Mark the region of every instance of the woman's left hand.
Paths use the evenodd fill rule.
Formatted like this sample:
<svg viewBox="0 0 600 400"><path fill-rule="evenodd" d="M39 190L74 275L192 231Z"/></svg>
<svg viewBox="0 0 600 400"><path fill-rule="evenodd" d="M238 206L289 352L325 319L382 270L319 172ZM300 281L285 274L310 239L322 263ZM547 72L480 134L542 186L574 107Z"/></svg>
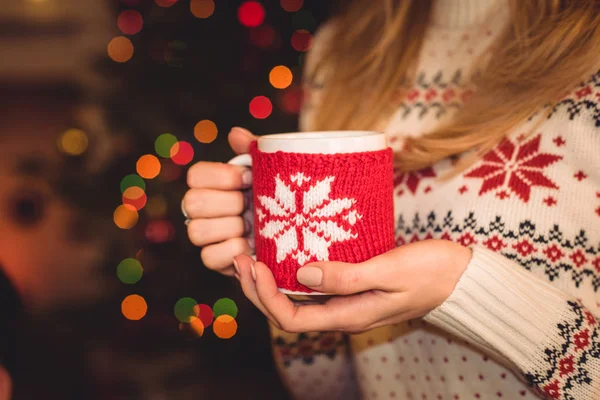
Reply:
<svg viewBox="0 0 600 400"><path fill-rule="evenodd" d="M240 275L240 281L245 294L267 317L274 325L287 332L328 331L362 332L375 328L423 316L444 302L451 294L471 259L471 250L458 244L444 240L426 240L401 246L362 263L354 264L338 262L318 262L307 264L298 271L297 277L299 282L317 291L336 295L323 304L299 306L278 290L273 275L265 264L253 261L248 255L236 256L234 264Z"/></svg>

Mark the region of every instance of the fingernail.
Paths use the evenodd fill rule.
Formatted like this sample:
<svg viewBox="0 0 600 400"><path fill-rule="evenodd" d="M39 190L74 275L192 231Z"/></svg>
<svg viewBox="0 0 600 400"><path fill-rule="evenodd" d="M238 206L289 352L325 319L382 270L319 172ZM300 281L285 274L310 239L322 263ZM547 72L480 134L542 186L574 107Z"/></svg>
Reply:
<svg viewBox="0 0 600 400"><path fill-rule="evenodd" d="M191 219L187 218L186 218L184 222L184 223L186 226L190 224L189 223L191 222Z"/></svg>
<svg viewBox="0 0 600 400"><path fill-rule="evenodd" d="M235 269L237 275L240 275L240 270L237 262L235 258L234 258L232 262L233 262L233 265Z"/></svg>
<svg viewBox="0 0 600 400"><path fill-rule="evenodd" d="M253 280L256 281L256 272L254 267L254 263L253 262L250 266L251 268L251 272Z"/></svg>
<svg viewBox="0 0 600 400"><path fill-rule="evenodd" d="M184 207L184 200L182 200L181 203L181 209L182 213L186 219L189 218L189 217Z"/></svg>
<svg viewBox="0 0 600 400"><path fill-rule="evenodd" d="M252 171L248 169L245 169L242 175L242 183L246 186L250 186L252 182Z"/></svg>
<svg viewBox="0 0 600 400"><path fill-rule="evenodd" d="M251 231L252 227L251 223L248 220L244 219L243 218L244 227L244 231L243 236L244 236L248 235Z"/></svg>
<svg viewBox="0 0 600 400"><path fill-rule="evenodd" d="M247 242L249 246L251 249L255 249L255 241L254 237L248 237L247 240Z"/></svg>
<svg viewBox="0 0 600 400"><path fill-rule="evenodd" d="M316 267L301 267L297 272L297 280L302 284L309 287L316 287L321 285L323 276L323 273L321 269Z"/></svg>
<svg viewBox="0 0 600 400"><path fill-rule="evenodd" d="M241 127L232 127L231 131L239 131L247 135L252 135L252 133L246 129Z"/></svg>

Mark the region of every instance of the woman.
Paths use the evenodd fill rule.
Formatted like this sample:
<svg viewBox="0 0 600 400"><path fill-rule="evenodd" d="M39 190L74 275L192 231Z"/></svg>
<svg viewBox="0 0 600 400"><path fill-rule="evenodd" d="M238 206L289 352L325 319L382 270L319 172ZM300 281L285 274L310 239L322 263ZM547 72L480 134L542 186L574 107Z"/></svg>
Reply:
<svg viewBox="0 0 600 400"><path fill-rule="evenodd" d="M368 129L385 130L397 154L398 169L395 181L397 248L361 264L314 262L298 270L298 281L316 290L347 295L322 304L297 307L277 290L269 268L245 255L253 250L243 236L243 195L238 190L251 184L251 172L236 166L200 162L190 169L183 207L191 219L187 227L192 242L203 247L202 259L207 267L238 278L246 295L272 322L276 357L286 383L297 398L441 399L504 398L600 399L600 294L600 71L600 1L439 0L435 1L358 0L318 33L307 67L309 97L301 121L303 130ZM235 152L246 152L254 136L235 127L228 138Z"/></svg>

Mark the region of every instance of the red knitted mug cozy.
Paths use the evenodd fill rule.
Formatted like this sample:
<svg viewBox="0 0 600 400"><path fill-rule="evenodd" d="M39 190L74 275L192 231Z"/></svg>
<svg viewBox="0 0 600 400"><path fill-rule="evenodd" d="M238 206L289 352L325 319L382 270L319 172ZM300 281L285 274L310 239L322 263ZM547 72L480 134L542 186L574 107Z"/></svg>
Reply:
<svg viewBox="0 0 600 400"><path fill-rule="evenodd" d="M296 273L301 266L314 261L340 261L354 263L365 261L394 247L393 194L393 182L392 149L367 152L335 154L306 154L281 152L267 153L259 151L255 141L250 150L253 163L254 228L257 260L263 262L272 270L278 287L289 291L309 293L314 291L298 283Z"/></svg>

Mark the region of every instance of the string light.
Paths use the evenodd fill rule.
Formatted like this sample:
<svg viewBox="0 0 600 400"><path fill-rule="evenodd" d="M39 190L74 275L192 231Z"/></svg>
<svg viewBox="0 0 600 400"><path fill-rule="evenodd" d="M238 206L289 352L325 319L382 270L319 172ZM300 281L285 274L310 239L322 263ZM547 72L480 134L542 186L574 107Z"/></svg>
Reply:
<svg viewBox="0 0 600 400"><path fill-rule="evenodd" d="M280 108L285 112L289 114L298 114L301 110L304 94L302 88L294 85L289 88L280 96L279 101Z"/></svg>
<svg viewBox="0 0 600 400"><path fill-rule="evenodd" d="M140 320L146 315L148 307L146 302L144 298L139 295L133 294L126 297L123 301L121 305L122 314L129 320Z"/></svg>
<svg viewBox="0 0 600 400"><path fill-rule="evenodd" d="M281 0L280 2L281 6L285 11L290 12L296 12L302 8L304 1L305 0Z"/></svg>
<svg viewBox="0 0 600 400"><path fill-rule="evenodd" d="M197 140L202 143L210 143L216 139L218 132L217 126L213 121L209 120L202 120L197 123L194 129L194 135Z"/></svg>
<svg viewBox="0 0 600 400"><path fill-rule="evenodd" d="M156 156L149 154L140 157L136 164L136 171L142 178L147 179L152 179L156 177L160 173L161 167L160 162Z"/></svg>
<svg viewBox="0 0 600 400"><path fill-rule="evenodd" d="M251 101L249 107L250 114L257 119L264 119L270 116L272 112L272 103L267 97L263 96L255 96Z"/></svg>
<svg viewBox="0 0 600 400"><path fill-rule="evenodd" d="M292 47L297 51L306 52L311 48L312 44L312 34L308 31L304 29L298 30L292 35L291 42Z"/></svg>
<svg viewBox="0 0 600 400"><path fill-rule="evenodd" d="M122 283L129 284L135 284L142 278L143 274L143 269L141 263L137 259L133 258L127 258L121 261L117 267L117 276Z"/></svg>
<svg viewBox="0 0 600 400"><path fill-rule="evenodd" d="M130 229L135 226L138 220L139 216L137 210L132 205L124 204L117 207L113 215L113 218L115 225L124 230Z"/></svg>
<svg viewBox="0 0 600 400"><path fill-rule="evenodd" d="M232 337L236 334L238 326L236 320L232 317L228 315L221 315L214 320L213 326L213 330L216 336L222 339L228 339Z"/></svg>
<svg viewBox="0 0 600 400"><path fill-rule="evenodd" d="M181 165L185 165L189 163L193 159L194 153L193 146L192 148L191 144L185 141L179 141L171 148L170 152L171 160L176 164Z"/></svg>
<svg viewBox="0 0 600 400"><path fill-rule="evenodd" d="M122 194L124 194L128 187L136 186L139 187L144 191L146 190L146 185L144 180L138 175L134 174L130 174L123 178L120 183L120 189Z"/></svg>
<svg viewBox="0 0 600 400"><path fill-rule="evenodd" d="M196 318L194 311L194 307L198 304L194 298L188 297L184 297L179 299L176 303L174 307L174 312L175 316L179 321L187 323L191 322L191 318Z"/></svg>
<svg viewBox="0 0 600 400"><path fill-rule="evenodd" d="M199 304L195 306L194 305L194 310L195 316L201 320L203 324L203 326L207 328L208 327L212 324L214 318L214 314L213 311L210 306L209 306L205 304Z"/></svg>
<svg viewBox="0 0 600 400"><path fill-rule="evenodd" d="M146 205L147 197L144 191L140 187L136 186L133 186L126 189L122 196L122 200L123 204L129 205L133 207L138 211L142 209Z"/></svg>
<svg viewBox="0 0 600 400"><path fill-rule="evenodd" d="M261 25L264 21L265 17L265 10L261 3L254 1L246 1L242 3L238 9L238 19L241 24L247 27L257 27Z"/></svg>
<svg viewBox="0 0 600 400"><path fill-rule="evenodd" d="M213 312L215 317L218 317L222 315L230 315L233 319L237 317L238 310L237 306L234 301L228 298L222 298L217 300L213 306Z"/></svg>
<svg viewBox="0 0 600 400"><path fill-rule="evenodd" d="M155 150L157 154L161 157L166 158L170 158L170 151L173 146L178 142L177 138L173 135L169 133L165 133L160 135L155 141Z"/></svg>
<svg viewBox="0 0 600 400"><path fill-rule="evenodd" d="M273 68L270 72L269 76L269 80L272 86L278 89L284 89L290 86L293 80L293 75L290 69L285 66L281 65Z"/></svg>
<svg viewBox="0 0 600 400"><path fill-rule="evenodd" d="M123 36L113 38L108 45L108 54L111 59L116 62L123 63L129 61L132 57L134 52L134 48L132 42L127 38Z"/></svg>
<svg viewBox="0 0 600 400"><path fill-rule="evenodd" d="M124 10L118 17L117 24L122 33L130 35L136 34L142 30L143 24L143 18L139 12L134 10Z"/></svg>
<svg viewBox="0 0 600 400"><path fill-rule="evenodd" d="M155 3L160 7L167 8L172 6L179 0L155 0Z"/></svg>
<svg viewBox="0 0 600 400"><path fill-rule="evenodd" d="M146 227L145 232L146 239L152 243L164 243L172 240L174 236L175 232L173 225L170 221L166 220L156 220L154 221L149 221Z"/></svg>
<svg viewBox="0 0 600 400"><path fill-rule="evenodd" d="M274 44L276 36L276 32L273 27L268 25L264 25L250 30L249 38L251 43L258 47L263 48L269 48Z"/></svg>
<svg viewBox="0 0 600 400"><path fill-rule="evenodd" d="M190 5L190 9L192 13L195 17L204 19L210 17L214 13L215 5L214 0L191 0Z"/></svg>
<svg viewBox="0 0 600 400"><path fill-rule="evenodd" d="M88 139L84 131L77 129L69 129L60 136L58 140L58 146L61 151L69 155L78 156L82 154L87 150L88 144Z"/></svg>

